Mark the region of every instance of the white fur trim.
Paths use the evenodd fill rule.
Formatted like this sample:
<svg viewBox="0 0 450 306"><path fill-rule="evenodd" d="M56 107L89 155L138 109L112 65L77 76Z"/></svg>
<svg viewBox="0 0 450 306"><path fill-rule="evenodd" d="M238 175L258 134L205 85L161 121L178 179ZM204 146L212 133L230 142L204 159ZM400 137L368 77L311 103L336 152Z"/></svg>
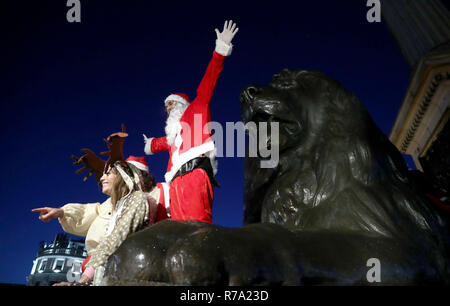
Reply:
<svg viewBox="0 0 450 306"><path fill-rule="evenodd" d="M129 193L126 195L129 195L134 189L134 187L135 183L129 175L125 172L120 164L115 164L115 167L117 171L118 171L122 178L125 182L129 190ZM133 170L133 174L134 176L134 172Z"/></svg>
<svg viewBox="0 0 450 306"><path fill-rule="evenodd" d="M115 167L125 182L129 190L128 194L121 199L117 205L117 207L111 218L106 235L107 236L109 236L112 232L116 225L117 220L119 219L122 213L123 204L128 198L134 190L134 186L136 182L139 188L141 188L139 181L138 183L139 178L138 175L132 167L130 167L132 171L133 175L133 179L125 172L120 164L115 164Z"/></svg>
<svg viewBox="0 0 450 306"><path fill-rule="evenodd" d="M112 232L116 225L116 223L122 212L123 204L129 196L131 192L128 194L119 201L117 209L116 209L111 218L109 223L107 232L105 236L109 236Z"/></svg>
<svg viewBox="0 0 450 306"><path fill-rule="evenodd" d="M175 174L183 164L189 161L194 158L198 157L202 154L207 155L210 159L210 160L215 158L215 154L210 152L215 152L215 147L214 142L211 140L199 146L194 147L183 153L179 155L179 147L177 147L177 150L173 153L172 158L172 166L169 172L165 174L166 183L170 183L172 179ZM217 166L215 162L215 168L216 168L215 172L217 173ZM209 153L208 155L205 153Z"/></svg>
<svg viewBox="0 0 450 306"><path fill-rule="evenodd" d="M163 188L164 199L164 203L168 217L171 217L170 208L170 197L169 188L170 188L168 184L166 183L161 183L161 184Z"/></svg>
<svg viewBox="0 0 450 306"><path fill-rule="evenodd" d="M140 170L144 171L149 172L149 170L147 166L143 164L136 161L130 161L126 162L129 163L133 165Z"/></svg>
<svg viewBox="0 0 450 306"><path fill-rule="evenodd" d="M231 54L233 46L230 42L230 45L229 45L222 41L223 40L216 39L216 44L215 51L220 54L224 56L228 56Z"/></svg>
<svg viewBox="0 0 450 306"><path fill-rule="evenodd" d="M146 155L151 155L155 154L151 151L151 144L154 138L154 137L147 139L145 144L144 151Z"/></svg>
<svg viewBox="0 0 450 306"><path fill-rule="evenodd" d="M189 102L185 100L185 99L180 96L175 94L173 94L169 95L165 100L164 103L166 103L168 101L176 101L183 104L187 106L188 104L189 106Z"/></svg>
<svg viewBox="0 0 450 306"><path fill-rule="evenodd" d="M178 121L177 124L177 129L176 136L174 142L174 144L176 148L180 148L183 141L182 136L181 138L181 133L182 127L180 121Z"/></svg>
<svg viewBox="0 0 450 306"><path fill-rule="evenodd" d="M214 149L214 150L204 153L210 160L213 171L213 175L215 176L217 174L218 170L218 162L215 158L217 154L217 150L215 146Z"/></svg>

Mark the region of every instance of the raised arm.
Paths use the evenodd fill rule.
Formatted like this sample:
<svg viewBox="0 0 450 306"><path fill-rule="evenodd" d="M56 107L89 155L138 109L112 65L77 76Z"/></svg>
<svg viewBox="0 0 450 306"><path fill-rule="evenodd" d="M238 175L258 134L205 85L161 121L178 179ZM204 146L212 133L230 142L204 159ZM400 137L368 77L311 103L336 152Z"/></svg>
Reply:
<svg viewBox="0 0 450 306"><path fill-rule="evenodd" d="M211 98L217 81L221 71L222 71L225 57L230 55L232 50L233 46L231 42L233 38L239 29L237 28L235 23L231 20L229 21L225 21L224 26L222 32L215 28L216 35L217 35L215 51L213 57L208 66L205 74L197 90L197 100L208 104Z"/></svg>

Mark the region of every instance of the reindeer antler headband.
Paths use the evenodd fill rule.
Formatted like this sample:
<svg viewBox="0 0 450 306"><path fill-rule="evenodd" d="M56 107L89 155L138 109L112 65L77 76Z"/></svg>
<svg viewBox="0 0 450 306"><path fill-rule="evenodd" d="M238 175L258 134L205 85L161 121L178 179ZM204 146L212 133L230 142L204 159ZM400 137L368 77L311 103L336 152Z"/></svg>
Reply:
<svg viewBox="0 0 450 306"><path fill-rule="evenodd" d="M79 174L86 170L90 170L83 179L84 182L95 172L97 182L99 182L101 177L111 164L113 164L117 161L124 162L123 149L123 145L125 138L129 136L126 132L124 124L122 124L122 131L111 134L108 138L104 140L109 150L109 151L102 152L99 154L110 157L105 161L99 157L92 151L90 149L84 148L80 150L86 154L79 158L73 155L72 154L72 159L74 159L74 165L78 165L85 164L83 168L77 170L76 173Z"/></svg>

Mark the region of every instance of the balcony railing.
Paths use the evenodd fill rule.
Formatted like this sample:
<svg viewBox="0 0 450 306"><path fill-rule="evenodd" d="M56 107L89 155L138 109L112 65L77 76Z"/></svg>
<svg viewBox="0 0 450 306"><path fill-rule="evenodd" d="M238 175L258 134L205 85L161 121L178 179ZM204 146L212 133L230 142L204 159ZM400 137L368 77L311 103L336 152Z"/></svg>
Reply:
<svg viewBox="0 0 450 306"><path fill-rule="evenodd" d="M86 250L78 247L74 248L67 248L55 247L57 248L51 247L50 247L42 249L38 254L38 258L39 256L48 255L57 255L57 254L73 256L82 257L86 257Z"/></svg>

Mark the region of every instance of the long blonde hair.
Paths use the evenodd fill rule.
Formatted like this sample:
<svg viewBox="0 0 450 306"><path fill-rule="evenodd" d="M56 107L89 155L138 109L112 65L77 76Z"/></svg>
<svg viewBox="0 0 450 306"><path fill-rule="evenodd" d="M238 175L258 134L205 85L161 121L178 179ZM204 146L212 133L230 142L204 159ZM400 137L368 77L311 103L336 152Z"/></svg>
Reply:
<svg viewBox="0 0 450 306"><path fill-rule="evenodd" d="M114 209L116 209L116 205L120 200L121 199L128 194L130 190L129 189L122 177L115 167L114 166L111 170L116 176L113 182L113 186L111 192L111 201Z"/></svg>

